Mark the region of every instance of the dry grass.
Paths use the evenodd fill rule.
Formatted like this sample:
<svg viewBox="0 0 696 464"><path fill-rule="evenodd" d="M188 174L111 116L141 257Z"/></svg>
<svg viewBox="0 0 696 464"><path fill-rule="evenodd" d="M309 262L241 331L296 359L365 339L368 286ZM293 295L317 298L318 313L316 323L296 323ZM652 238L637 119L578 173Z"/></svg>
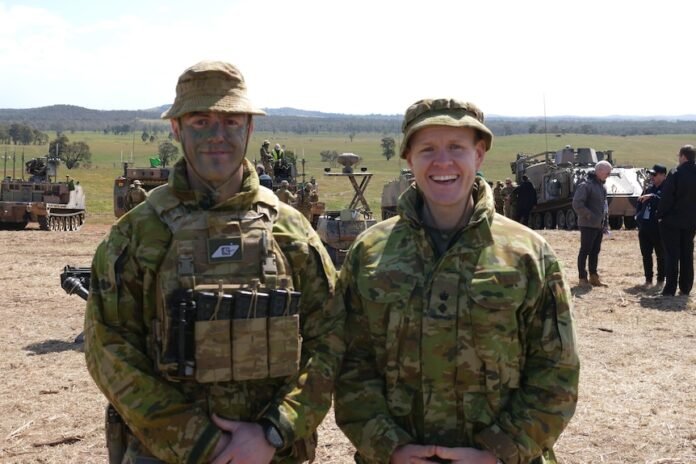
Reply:
<svg viewBox="0 0 696 464"><path fill-rule="evenodd" d="M637 286L643 279L636 233L621 231L605 242L600 259L600 274L609 287L583 291L573 288L576 325L582 364L580 400L575 417L556 447L562 462L570 464L591 463L696 463L696 304L693 298L649 299L647 291ZM59 286L58 275L65 264L88 265L95 247L106 231L106 226L87 226L77 233L13 232L0 231L0 295L0 338L0 371L4 374L0 392L0 463L106 463L103 435L104 400L86 372L80 346L71 342L81 330L84 305L77 297L65 295ZM352 463L352 449L329 416L321 427L318 463ZM576 282L575 261L578 244L578 233L553 231L544 233L566 265L571 282Z"/></svg>

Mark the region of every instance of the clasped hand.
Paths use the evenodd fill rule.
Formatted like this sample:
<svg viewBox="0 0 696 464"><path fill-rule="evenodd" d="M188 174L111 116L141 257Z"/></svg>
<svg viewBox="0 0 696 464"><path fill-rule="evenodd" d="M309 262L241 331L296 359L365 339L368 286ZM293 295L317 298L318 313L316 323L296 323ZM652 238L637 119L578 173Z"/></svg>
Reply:
<svg viewBox="0 0 696 464"><path fill-rule="evenodd" d="M413 445L411 444L402 446L396 449L391 457L390 464L427 464L443 462L448 462L452 464L496 464L497 459L493 454L488 451L471 448L462 447L454 448L431 445Z"/></svg>
<svg viewBox="0 0 696 464"><path fill-rule="evenodd" d="M223 435L217 444L211 464L270 464L276 450L266 440L261 426L257 423L225 420L214 414L212 418L214 423L223 431Z"/></svg>

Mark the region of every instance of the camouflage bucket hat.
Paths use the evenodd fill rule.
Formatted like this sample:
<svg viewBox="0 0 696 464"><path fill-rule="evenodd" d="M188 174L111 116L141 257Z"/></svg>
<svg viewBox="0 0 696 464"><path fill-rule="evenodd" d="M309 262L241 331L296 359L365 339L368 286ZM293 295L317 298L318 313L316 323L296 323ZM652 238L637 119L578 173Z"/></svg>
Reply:
<svg viewBox="0 0 696 464"><path fill-rule="evenodd" d="M218 61L203 61L185 70L178 80L176 88L176 97L172 106L161 115L161 119L173 119L192 112L212 111L228 113L242 113L258 115L265 115L265 112L253 106L247 97L247 87L241 72L233 65Z"/></svg>
<svg viewBox="0 0 696 464"><path fill-rule="evenodd" d="M423 99L412 104L406 111L402 125L402 130L404 137L400 149L400 157L404 158L410 137L417 131L427 126L433 126L470 127L478 130L484 139L487 152L492 147L493 133L484 124L484 114L475 104L455 99Z"/></svg>

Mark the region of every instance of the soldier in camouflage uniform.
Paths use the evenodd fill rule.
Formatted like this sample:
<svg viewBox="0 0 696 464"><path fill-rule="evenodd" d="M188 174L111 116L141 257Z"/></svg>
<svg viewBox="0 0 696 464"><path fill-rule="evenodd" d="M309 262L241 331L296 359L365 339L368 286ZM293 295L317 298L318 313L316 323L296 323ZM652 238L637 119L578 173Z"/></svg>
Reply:
<svg viewBox="0 0 696 464"><path fill-rule="evenodd" d="M318 199L312 199L313 192L312 187L310 183L305 183L303 189L298 192L297 197L297 204L296 208L309 220L311 221L311 215L312 201L316 202Z"/></svg>
<svg viewBox="0 0 696 464"><path fill-rule="evenodd" d="M85 319L85 352L90 375L130 429L124 462L219 463L294 463L313 459L317 427L330 407L332 389L344 347L342 332L344 316L339 307L324 307L334 293L335 271L319 239L304 217L291 207L280 203L271 191L261 188L253 165L244 157L253 128L252 115L264 115L247 101L245 80L234 66L220 62L201 62L186 70L178 80L176 101L162 117L171 120L174 135L182 145L185 156L176 165L167 185L154 189L145 204L122 217L96 252L92 267L91 289Z"/></svg>
<svg viewBox="0 0 696 464"><path fill-rule="evenodd" d="M265 172L273 178L273 160L274 162L273 156L269 150L270 144L270 140L264 140L260 149L259 152L260 159L264 167Z"/></svg>
<svg viewBox="0 0 696 464"><path fill-rule="evenodd" d="M142 182L139 180L135 180L129 187L126 197L125 202L126 210L129 210L133 208L144 201L147 197L147 192L142 186Z"/></svg>
<svg viewBox="0 0 696 464"><path fill-rule="evenodd" d="M282 180L280 186L280 188L276 190L276 194L280 201L285 204L294 205L297 199L295 195L289 190L289 182L286 180Z"/></svg>
<svg viewBox="0 0 696 464"><path fill-rule="evenodd" d="M504 214L504 208L503 187L503 183L498 180L493 190L495 209L498 214Z"/></svg>
<svg viewBox="0 0 696 464"><path fill-rule="evenodd" d="M514 198L513 193L515 186L510 178L505 179L505 185L502 189L503 200L504 206L504 216L510 218L514 218Z"/></svg>
<svg viewBox="0 0 696 464"><path fill-rule="evenodd" d="M489 464L554 463L553 445L573 414L576 406L579 369L572 323L569 289L560 264L548 242L530 230L495 212L491 188L476 174L492 143L492 133L483 123L483 114L473 104L447 99L418 101L405 112L402 151L417 180L399 199L399 215L374 225L355 240L344 262L337 287L347 311L345 357L337 383L335 410L337 424L357 448L356 463L448 462Z"/></svg>

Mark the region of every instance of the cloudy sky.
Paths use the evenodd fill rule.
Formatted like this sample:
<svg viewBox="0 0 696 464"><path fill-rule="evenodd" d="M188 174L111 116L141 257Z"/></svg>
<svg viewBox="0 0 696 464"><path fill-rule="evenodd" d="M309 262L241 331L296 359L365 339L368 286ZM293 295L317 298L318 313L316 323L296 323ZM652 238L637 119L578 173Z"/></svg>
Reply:
<svg viewBox="0 0 696 464"><path fill-rule="evenodd" d="M620 115L673 115L696 114L695 2L680 0L643 1L603 0L483 0L475 1L343 0L228 0L188 1L0 0L0 108L27 108L67 103L95 109L143 109L173 102L176 79L185 68L203 59L221 59L237 64L246 77L253 102L260 107L288 107L349 114L401 114L410 103L424 97L452 96L476 102L487 114L515 116L562 115L595 116Z"/></svg>

